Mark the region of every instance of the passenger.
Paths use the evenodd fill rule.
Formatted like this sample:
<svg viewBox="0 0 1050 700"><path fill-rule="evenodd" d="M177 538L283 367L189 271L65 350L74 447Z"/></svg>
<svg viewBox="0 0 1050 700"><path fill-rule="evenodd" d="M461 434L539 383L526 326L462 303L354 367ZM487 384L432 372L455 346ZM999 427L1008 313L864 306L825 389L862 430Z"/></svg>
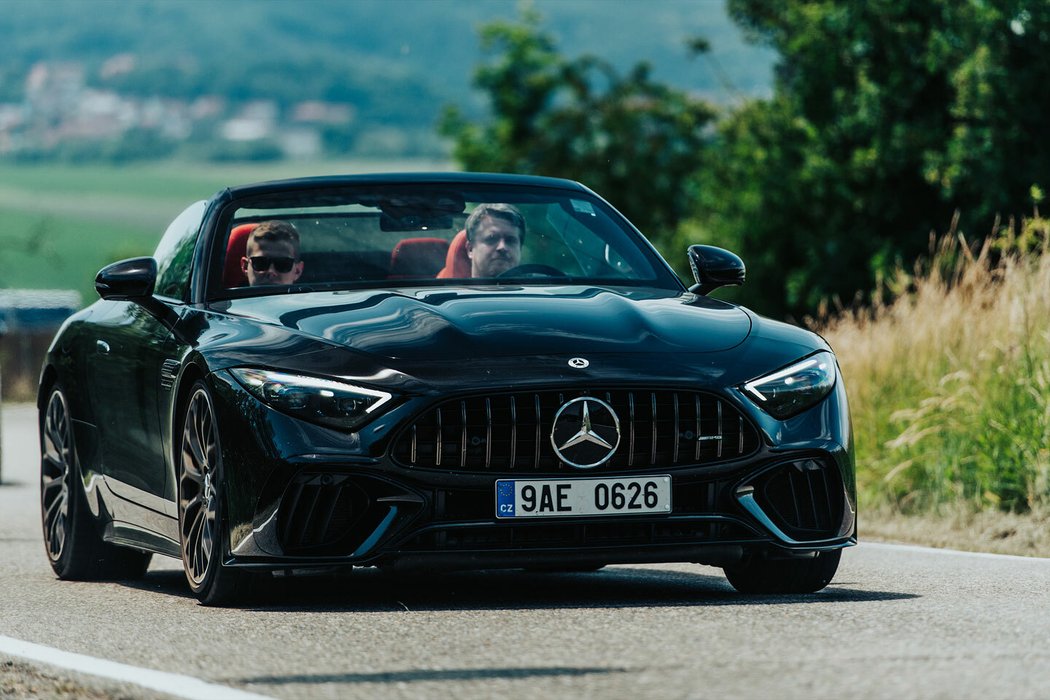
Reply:
<svg viewBox="0 0 1050 700"><path fill-rule="evenodd" d="M477 278L481 277L488 278L495 277L520 264L522 246L525 234L525 221L521 213L511 205L499 203L491 203L478 205L467 219L465 225L467 242L466 247L467 254L471 262L471 277Z"/></svg>
<svg viewBox="0 0 1050 700"><path fill-rule="evenodd" d="M271 220L260 224L251 231L246 244L246 253L242 260L241 264L251 286L293 284L301 275L305 264L299 258L299 233L293 225L285 221Z"/></svg>

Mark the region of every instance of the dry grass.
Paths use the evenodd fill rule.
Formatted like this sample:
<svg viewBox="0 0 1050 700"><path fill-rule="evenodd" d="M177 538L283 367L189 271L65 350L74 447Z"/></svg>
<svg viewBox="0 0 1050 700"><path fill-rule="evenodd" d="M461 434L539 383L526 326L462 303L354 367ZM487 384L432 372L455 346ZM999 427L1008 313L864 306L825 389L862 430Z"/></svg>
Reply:
<svg viewBox="0 0 1050 700"><path fill-rule="evenodd" d="M938 241L927 264L909 273L901 271L881 290L895 301L835 317L818 328L837 351L849 391L857 439L858 479L862 510L919 515L936 520L946 505L963 513L1045 511L1050 504L1050 259L1050 222L1038 216L996 233L989 243L974 252L954 230Z"/></svg>

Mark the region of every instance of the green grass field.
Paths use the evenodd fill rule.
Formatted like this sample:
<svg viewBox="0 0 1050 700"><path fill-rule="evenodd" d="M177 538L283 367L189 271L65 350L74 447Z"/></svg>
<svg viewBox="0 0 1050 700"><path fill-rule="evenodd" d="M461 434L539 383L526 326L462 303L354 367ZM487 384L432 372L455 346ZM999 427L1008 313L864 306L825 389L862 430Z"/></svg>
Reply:
<svg viewBox="0 0 1050 700"><path fill-rule="evenodd" d="M74 289L81 293L85 305L94 301L93 276L107 263L126 257L151 254L168 223L190 203L209 197L226 186L297 176L403 170L449 170L448 163L408 161L404 162L284 163L261 165L210 165L174 162L125 166L14 165L0 164L0 243L0 287Z"/></svg>

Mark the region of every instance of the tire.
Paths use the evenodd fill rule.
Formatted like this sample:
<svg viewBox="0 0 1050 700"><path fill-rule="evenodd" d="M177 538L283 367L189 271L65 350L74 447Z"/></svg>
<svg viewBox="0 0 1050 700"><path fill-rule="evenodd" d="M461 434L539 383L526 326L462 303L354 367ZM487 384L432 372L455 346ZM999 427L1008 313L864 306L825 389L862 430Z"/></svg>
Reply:
<svg viewBox="0 0 1050 700"><path fill-rule="evenodd" d="M142 578L148 567L152 554L114 545L104 542L89 511L77 461L68 403L61 388L56 385L51 391L44 411L40 417L41 463L41 511L44 542L50 565L58 578L65 580L105 580Z"/></svg>
<svg viewBox="0 0 1050 700"><path fill-rule="evenodd" d="M234 603L244 596L247 579L246 573L221 565L228 548L226 532L224 483L219 434L215 422L215 413L210 393L203 381L198 380L193 386L185 406L180 431L179 451L176 456L178 467L178 501L180 548L184 571L190 589L202 604L216 606Z"/></svg>
<svg viewBox="0 0 1050 700"><path fill-rule="evenodd" d="M724 568L724 573L731 584L739 593L756 594L799 594L812 593L823 589L830 583L836 572L841 558L841 550L817 552L814 557L802 559L768 559L753 554L738 566Z"/></svg>

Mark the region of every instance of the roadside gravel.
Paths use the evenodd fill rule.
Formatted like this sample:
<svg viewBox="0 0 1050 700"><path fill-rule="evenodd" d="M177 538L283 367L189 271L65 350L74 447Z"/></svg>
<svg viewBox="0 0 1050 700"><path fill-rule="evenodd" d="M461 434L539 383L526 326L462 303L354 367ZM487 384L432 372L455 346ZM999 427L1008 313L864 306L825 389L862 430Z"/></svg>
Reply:
<svg viewBox="0 0 1050 700"><path fill-rule="evenodd" d="M145 691L140 688L117 683L104 683L87 676L66 676L59 672L52 672L23 663L7 660L0 660L0 699L33 700L159 700L165 696Z"/></svg>
<svg viewBox="0 0 1050 700"><path fill-rule="evenodd" d="M1034 513L1022 515L992 512L972 513L961 511L948 511L936 515L906 516L889 512L860 510L859 517L859 540L893 542L967 551L1037 557L1050 557L1050 513Z"/></svg>

